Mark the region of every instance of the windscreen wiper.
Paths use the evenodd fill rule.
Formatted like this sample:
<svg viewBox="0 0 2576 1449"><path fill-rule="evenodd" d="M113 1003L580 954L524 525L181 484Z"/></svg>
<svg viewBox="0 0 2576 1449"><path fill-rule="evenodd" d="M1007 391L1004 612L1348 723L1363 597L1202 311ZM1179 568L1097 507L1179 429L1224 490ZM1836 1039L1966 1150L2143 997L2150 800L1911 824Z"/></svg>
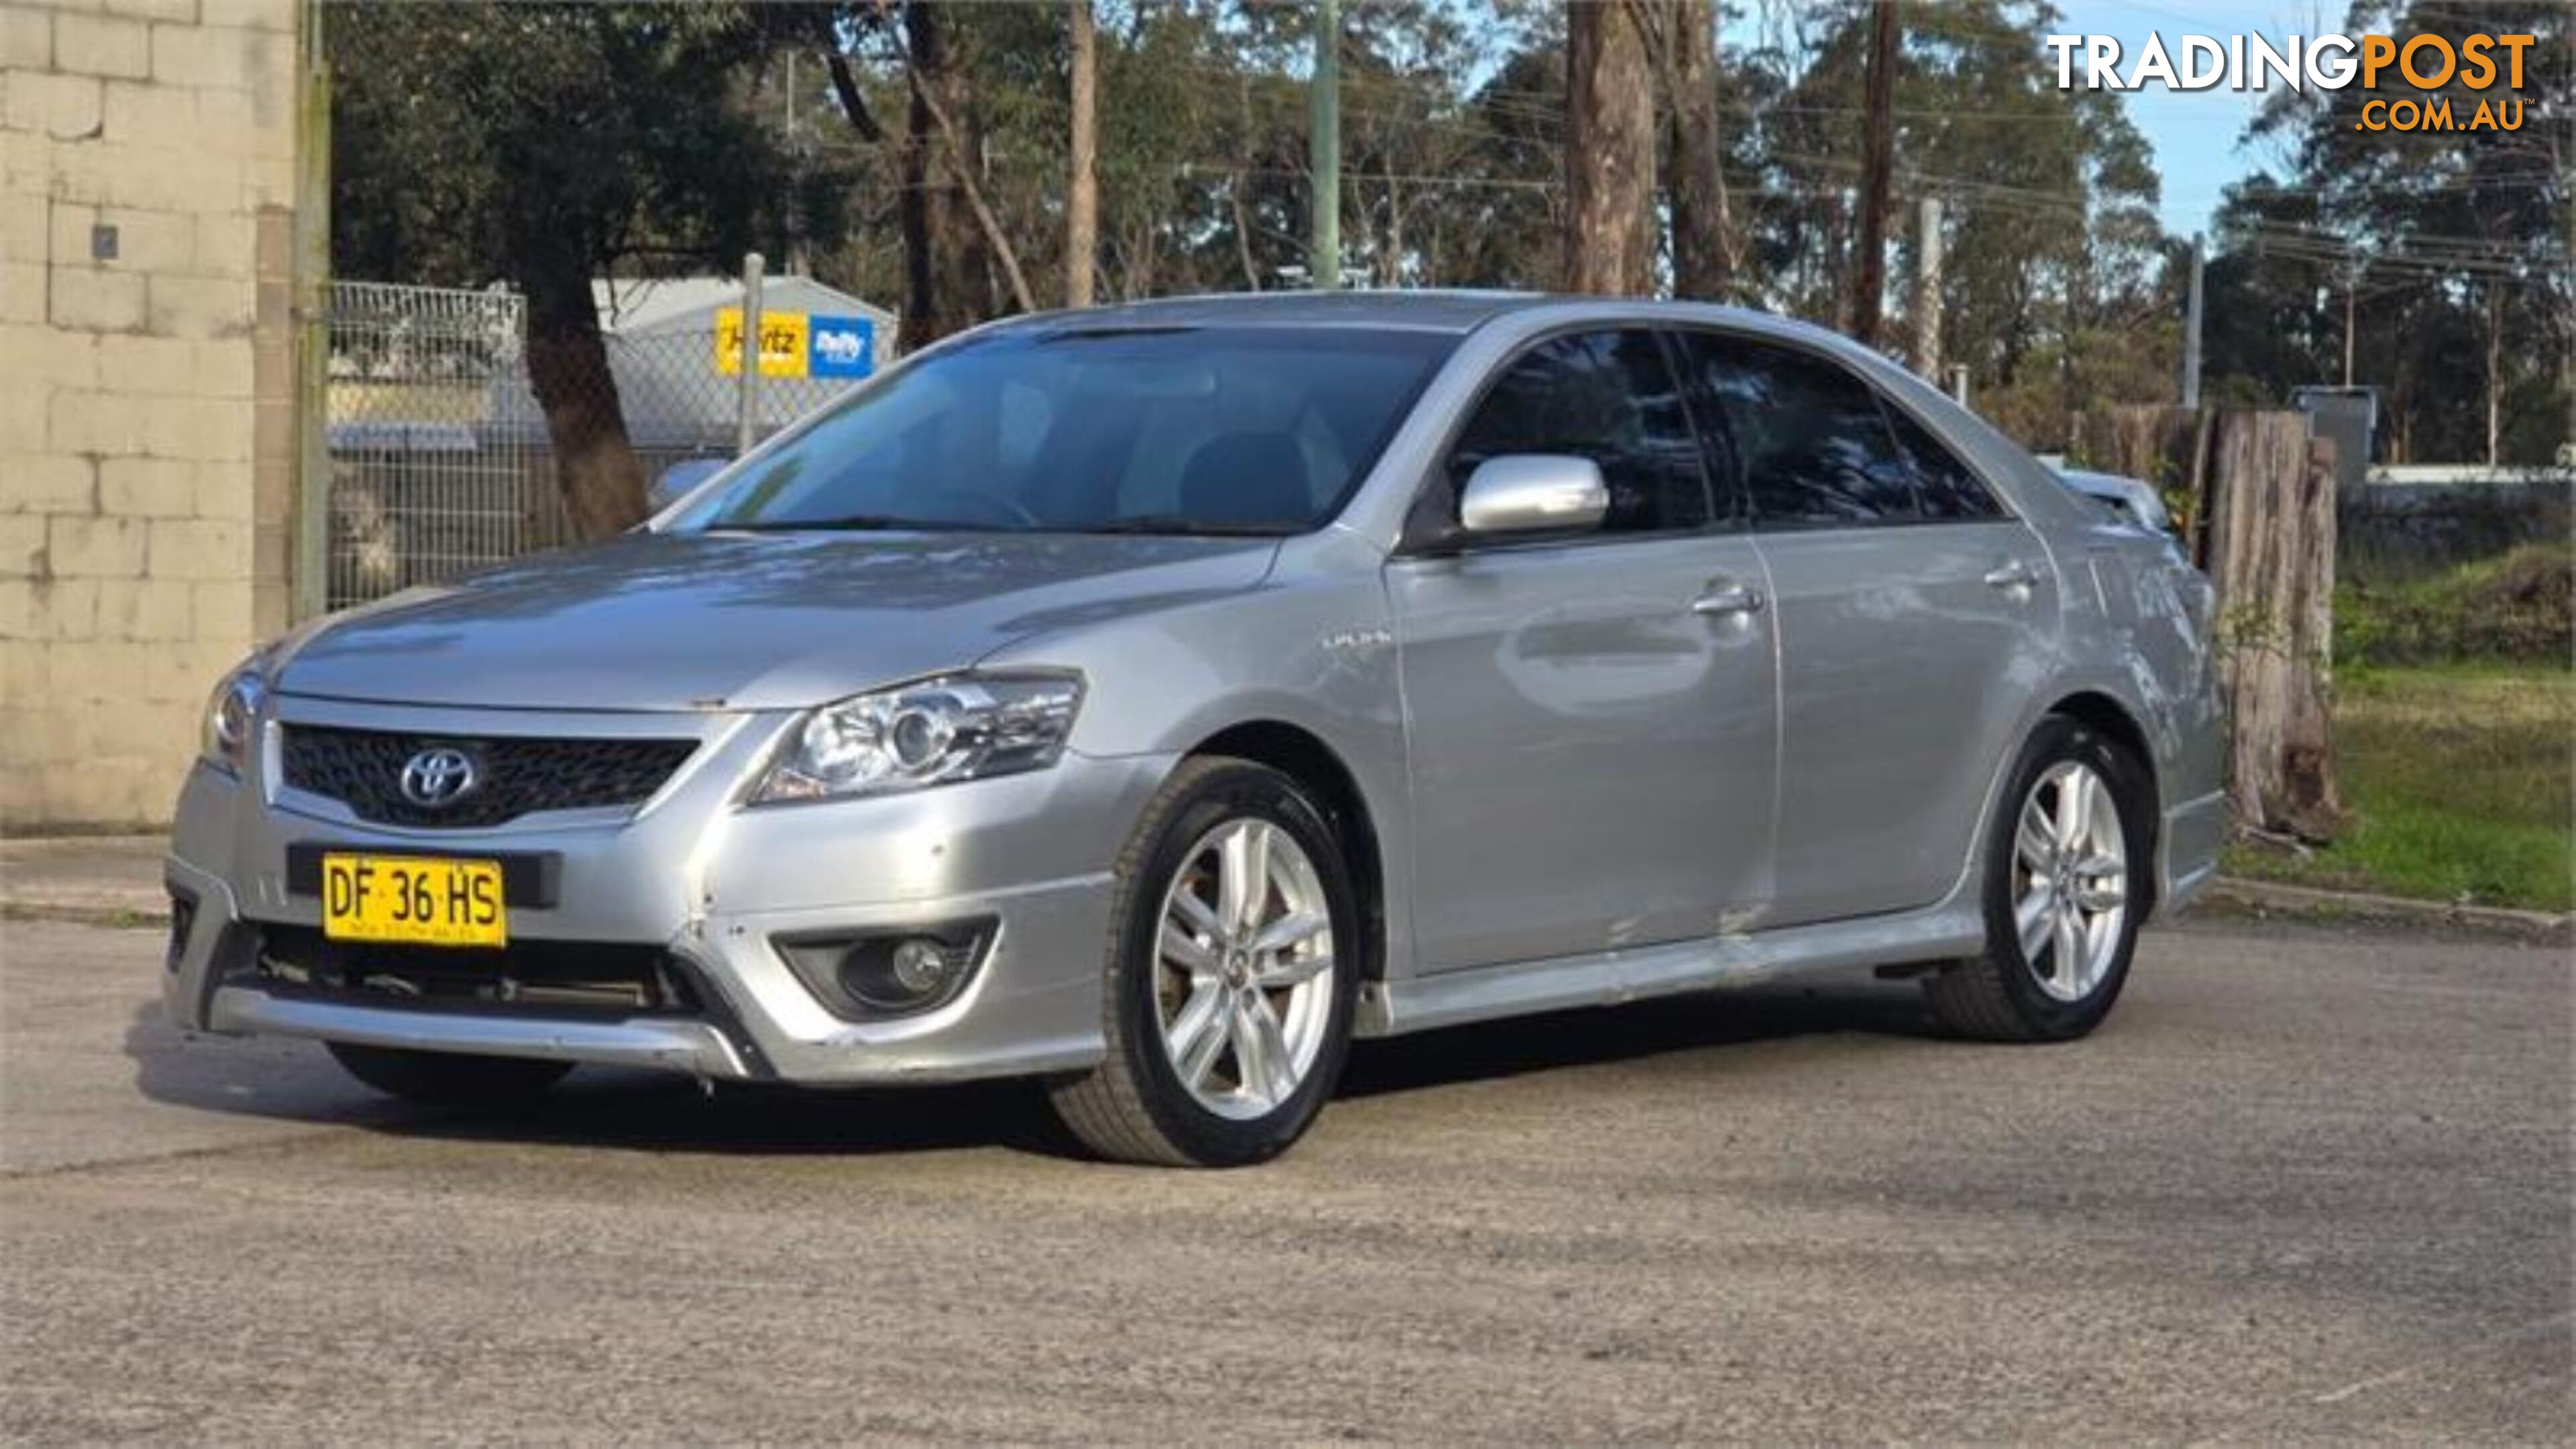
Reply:
<svg viewBox="0 0 2576 1449"><path fill-rule="evenodd" d="M1110 519L1084 525L1067 531L1090 534L1196 535L1234 537L1282 537L1298 530L1295 525L1272 522L1249 522L1206 519L1174 514L1153 514Z"/></svg>
<svg viewBox="0 0 2576 1449"><path fill-rule="evenodd" d="M1020 531L1000 525L969 521L916 518L884 514L853 514L817 519L776 519L733 521L718 520L706 526L711 530L767 532L833 531L975 532Z"/></svg>

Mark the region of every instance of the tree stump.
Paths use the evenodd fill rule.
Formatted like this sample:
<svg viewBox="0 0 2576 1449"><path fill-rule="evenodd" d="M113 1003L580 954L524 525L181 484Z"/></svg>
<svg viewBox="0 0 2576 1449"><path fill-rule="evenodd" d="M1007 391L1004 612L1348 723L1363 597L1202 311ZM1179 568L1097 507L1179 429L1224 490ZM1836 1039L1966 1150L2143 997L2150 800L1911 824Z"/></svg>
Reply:
<svg viewBox="0 0 2576 1449"><path fill-rule="evenodd" d="M2303 416L2283 410L2221 414L2214 439L2208 569L2216 589L2215 643L2231 727L2228 788L2238 825L2320 844L2330 840L2342 816L2334 778L2331 721L2331 615L2336 539L2334 444L2309 437Z"/></svg>

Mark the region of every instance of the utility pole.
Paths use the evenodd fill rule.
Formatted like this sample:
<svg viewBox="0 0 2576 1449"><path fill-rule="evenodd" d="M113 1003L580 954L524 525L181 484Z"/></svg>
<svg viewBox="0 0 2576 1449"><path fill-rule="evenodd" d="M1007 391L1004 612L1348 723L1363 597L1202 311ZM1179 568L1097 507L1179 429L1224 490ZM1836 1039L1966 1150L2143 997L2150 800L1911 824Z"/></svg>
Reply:
<svg viewBox="0 0 2576 1449"><path fill-rule="evenodd" d="M2205 244L2202 234L2196 233L2191 244L2180 404L2186 410L2195 410L2200 406L2203 348L2204 283Z"/></svg>
<svg viewBox="0 0 2576 1449"><path fill-rule="evenodd" d="M1915 370L1921 376L1939 383L1941 356L1943 237L1942 204L1938 197L1924 197L1919 204L1919 232L1917 285L1915 309Z"/></svg>
<svg viewBox="0 0 2576 1449"><path fill-rule="evenodd" d="M1877 346L1883 304L1885 235L1893 156L1893 88L1898 55L1898 26L1894 0L1872 0L1871 39L1866 78L1864 160L1857 248L1852 280L1852 335L1865 346Z"/></svg>
<svg viewBox="0 0 2576 1449"><path fill-rule="evenodd" d="M2348 256L2344 277L2346 296L2344 327L2343 371L2342 384L2347 389L2353 385L2354 371L2356 300L2360 270L2357 260Z"/></svg>
<svg viewBox="0 0 2576 1449"><path fill-rule="evenodd" d="M1096 119L1096 31L1092 0L1069 0L1070 49L1071 171L1066 216L1065 305L1076 309L1093 303L1095 259L1097 250Z"/></svg>
<svg viewBox="0 0 2576 1449"><path fill-rule="evenodd" d="M1337 289L1341 280L1341 255L1339 205L1340 136L1338 70L1339 0L1319 0L1315 16L1313 73L1310 85L1310 170L1312 178L1309 280L1317 289Z"/></svg>
<svg viewBox="0 0 2576 1449"><path fill-rule="evenodd" d="M749 454L756 439L758 396L763 348L762 341L764 260L760 252L748 252L743 258L742 328L738 382L735 458Z"/></svg>

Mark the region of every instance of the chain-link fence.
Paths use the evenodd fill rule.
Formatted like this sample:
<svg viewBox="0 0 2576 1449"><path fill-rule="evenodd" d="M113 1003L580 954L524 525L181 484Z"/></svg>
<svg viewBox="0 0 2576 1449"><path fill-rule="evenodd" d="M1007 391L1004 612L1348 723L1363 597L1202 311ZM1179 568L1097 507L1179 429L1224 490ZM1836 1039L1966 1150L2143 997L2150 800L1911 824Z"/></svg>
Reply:
<svg viewBox="0 0 2576 1449"><path fill-rule="evenodd" d="M561 536L561 512L550 487L531 488L530 479L548 474L544 433L497 424L493 402L496 386L523 368L524 306L515 294L341 281L332 285L326 436L331 462L328 607L341 608L543 546Z"/></svg>
<svg viewBox="0 0 2576 1449"><path fill-rule="evenodd" d="M515 294L340 281L331 287L331 364L326 416L331 459L329 608L342 608L571 541L548 424L525 370L525 302ZM683 463L730 458L736 438L739 378L723 371L714 321L704 316L650 329L610 330L604 339L619 415L656 500ZM755 435L765 436L835 397L857 379L765 376L758 380Z"/></svg>
<svg viewBox="0 0 2576 1449"><path fill-rule="evenodd" d="M729 458L734 450L739 402L739 376L719 370L719 335L712 327L609 333L603 338L621 417L650 488L659 483L675 465L696 460ZM855 380L764 376L756 387L754 440L762 439L832 399ZM543 440L545 418L522 372L499 403L502 418Z"/></svg>

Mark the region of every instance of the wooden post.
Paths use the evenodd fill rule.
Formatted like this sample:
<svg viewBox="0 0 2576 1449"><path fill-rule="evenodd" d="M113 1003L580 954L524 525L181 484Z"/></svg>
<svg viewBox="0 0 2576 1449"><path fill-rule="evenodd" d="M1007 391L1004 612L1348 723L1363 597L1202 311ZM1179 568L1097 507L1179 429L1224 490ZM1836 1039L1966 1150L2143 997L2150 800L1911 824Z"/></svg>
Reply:
<svg viewBox="0 0 2576 1449"><path fill-rule="evenodd" d="M2308 437L2304 418L2286 410L2224 414L2216 426L2208 569L2216 588L2215 646L2231 727L2228 790L2239 826L2314 842L2329 840L2342 814L2334 780L2330 709L2331 613L2336 529L2333 443Z"/></svg>

